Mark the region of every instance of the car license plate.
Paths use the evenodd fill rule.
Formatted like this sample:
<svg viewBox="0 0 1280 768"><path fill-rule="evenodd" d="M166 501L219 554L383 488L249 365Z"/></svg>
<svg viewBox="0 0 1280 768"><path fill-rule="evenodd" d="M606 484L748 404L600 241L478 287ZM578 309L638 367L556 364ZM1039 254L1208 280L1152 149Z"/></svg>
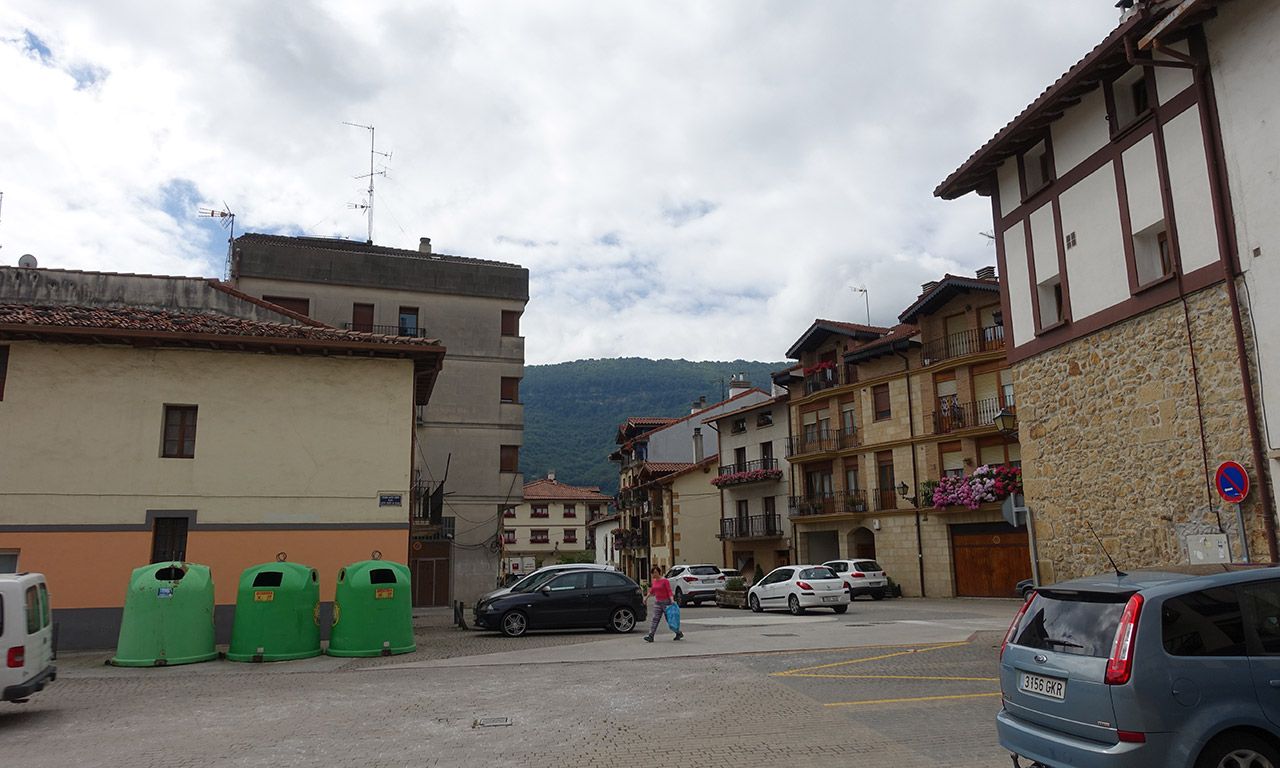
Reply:
<svg viewBox="0 0 1280 768"><path fill-rule="evenodd" d="M703 579L702 582L704 584L713 584L717 583L717 579Z"/></svg>
<svg viewBox="0 0 1280 768"><path fill-rule="evenodd" d="M1065 680L1057 678L1046 677L1028 673L1021 673L1020 689L1025 692L1038 694L1058 699L1064 699L1065 693Z"/></svg>
<svg viewBox="0 0 1280 768"><path fill-rule="evenodd" d="M841 597L837 596L823 596L822 598L823 602L839 602Z"/></svg>

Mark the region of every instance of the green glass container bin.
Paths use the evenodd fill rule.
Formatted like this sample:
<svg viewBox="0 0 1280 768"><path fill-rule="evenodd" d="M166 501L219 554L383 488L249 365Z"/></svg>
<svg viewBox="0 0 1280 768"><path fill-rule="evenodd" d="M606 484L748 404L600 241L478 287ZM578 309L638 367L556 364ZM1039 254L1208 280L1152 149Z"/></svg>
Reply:
<svg viewBox="0 0 1280 768"><path fill-rule="evenodd" d="M335 590L333 621L327 653L332 656L353 657L383 656L412 652L416 647L413 633L410 573L406 565L382 560L367 560L340 569Z"/></svg>
<svg viewBox="0 0 1280 768"><path fill-rule="evenodd" d="M116 654L108 663L118 666L148 667L194 663L216 658L214 623L214 586L209 567L192 563L162 562L138 568L132 572L125 599Z"/></svg>
<svg viewBox="0 0 1280 768"><path fill-rule="evenodd" d="M234 621L227 659L240 662L259 662L310 658L321 654L319 621L319 581L316 569L297 563L278 561L252 567L243 572L239 584Z"/></svg>

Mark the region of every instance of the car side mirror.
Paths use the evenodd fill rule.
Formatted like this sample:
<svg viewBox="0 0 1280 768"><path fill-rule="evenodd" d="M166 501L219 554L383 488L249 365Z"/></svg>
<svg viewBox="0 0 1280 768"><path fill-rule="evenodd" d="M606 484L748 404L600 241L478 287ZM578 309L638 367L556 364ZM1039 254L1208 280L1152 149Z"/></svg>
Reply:
<svg viewBox="0 0 1280 768"><path fill-rule="evenodd" d="M538 590L545 595L549 595L551 591L550 585L544 585Z"/></svg>

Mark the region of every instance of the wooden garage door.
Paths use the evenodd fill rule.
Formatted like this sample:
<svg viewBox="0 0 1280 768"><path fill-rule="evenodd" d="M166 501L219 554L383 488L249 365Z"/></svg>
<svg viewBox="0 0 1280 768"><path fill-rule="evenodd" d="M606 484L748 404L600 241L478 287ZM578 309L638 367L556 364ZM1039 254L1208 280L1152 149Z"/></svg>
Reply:
<svg viewBox="0 0 1280 768"><path fill-rule="evenodd" d="M433 607L449 605L450 584L450 542L424 541L420 549L411 551L410 566L413 583L413 607Z"/></svg>
<svg viewBox="0 0 1280 768"><path fill-rule="evenodd" d="M978 597L1014 597L1016 583L1032 576L1026 528L1016 529L1004 523L952 525L953 555L957 596Z"/></svg>

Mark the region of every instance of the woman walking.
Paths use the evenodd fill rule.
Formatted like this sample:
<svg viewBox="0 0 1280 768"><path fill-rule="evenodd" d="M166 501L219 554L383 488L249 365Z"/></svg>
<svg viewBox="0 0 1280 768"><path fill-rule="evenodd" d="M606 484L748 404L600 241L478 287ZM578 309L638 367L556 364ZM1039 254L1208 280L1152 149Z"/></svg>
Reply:
<svg viewBox="0 0 1280 768"><path fill-rule="evenodd" d="M667 606L671 604L673 596L672 588L668 580L662 576L662 570L655 565L651 570L651 576L650 585L645 595L646 599L651 594L655 599L655 607L648 634L643 638L647 642L653 642L656 629L661 618L665 615ZM683 633L676 628L673 640L679 640L683 639Z"/></svg>

